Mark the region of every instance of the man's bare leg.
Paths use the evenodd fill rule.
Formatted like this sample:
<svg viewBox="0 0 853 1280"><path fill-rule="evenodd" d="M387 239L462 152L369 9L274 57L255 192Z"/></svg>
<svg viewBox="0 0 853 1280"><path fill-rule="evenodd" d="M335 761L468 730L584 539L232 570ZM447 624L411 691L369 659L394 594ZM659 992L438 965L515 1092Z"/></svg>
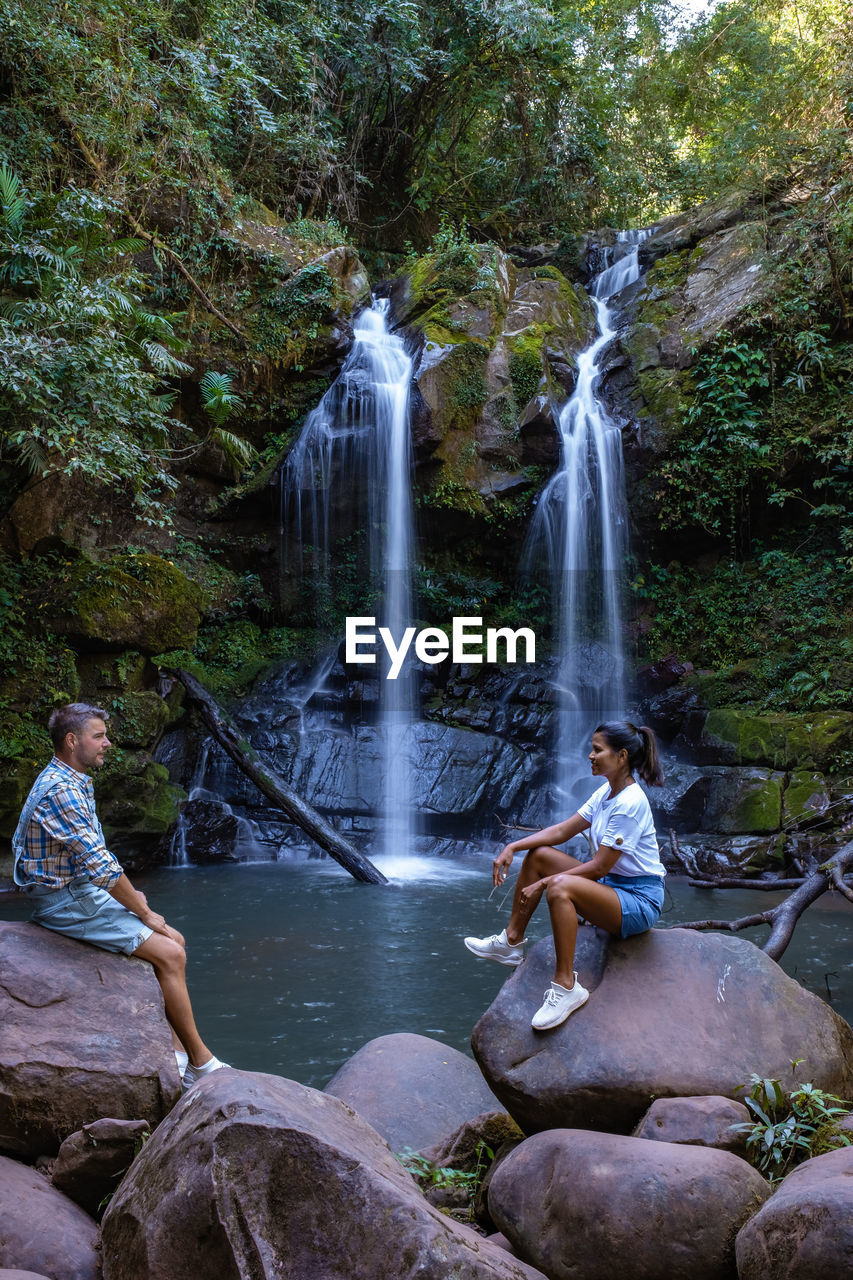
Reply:
<svg viewBox="0 0 853 1280"><path fill-rule="evenodd" d="M154 933L132 954L152 964L163 993L166 1015L173 1033L173 1043L177 1036L178 1046L184 1048L193 1066L201 1066L214 1057L200 1037L195 1024L185 976L186 954L184 947L174 940L159 933Z"/></svg>

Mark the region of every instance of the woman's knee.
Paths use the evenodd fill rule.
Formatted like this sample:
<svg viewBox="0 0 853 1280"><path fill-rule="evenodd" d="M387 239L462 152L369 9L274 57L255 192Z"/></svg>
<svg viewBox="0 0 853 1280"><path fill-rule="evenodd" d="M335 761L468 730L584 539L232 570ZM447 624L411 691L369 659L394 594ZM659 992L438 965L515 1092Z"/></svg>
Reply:
<svg viewBox="0 0 853 1280"><path fill-rule="evenodd" d="M574 891L577 886L577 877L567 873L551 876L546 886L546 899L549 904L556 903L574 902Z"/></svg>

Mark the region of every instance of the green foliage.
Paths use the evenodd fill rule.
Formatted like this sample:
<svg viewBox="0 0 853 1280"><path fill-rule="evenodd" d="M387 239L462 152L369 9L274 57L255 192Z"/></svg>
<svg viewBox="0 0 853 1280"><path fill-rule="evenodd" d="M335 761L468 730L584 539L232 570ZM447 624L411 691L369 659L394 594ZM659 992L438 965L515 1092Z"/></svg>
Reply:
<svg viewBox="0 0 853 1280"><path fill-rule="evenodd" d="M167 468L171 435L182 426L168 414L175 395L163 387L163 378L189 370L176 354L181 348L169 318L150 312L142 301L146 282L122 260L140 244L111 238L108 229L110 206L93 195L71 189L58 198L30 198L14 174L2 167L0 177L0 408L3 412L0 453L31 474L43 476L59 471L129 490L142 520L164 522L164 498L176 485Z"/></svg>
<svg viewBox="0 0 853 1280"><path fill-rule="evenodd" d="M772 1182L779 1181L798 1163L829 1150L853 1145L853 1135L836 1130L838 1120L853 1110L853 1105L808 1083L799 1084L789 1095L785 1094L778 1079L762 1078L754 1072L750 1078L749 1092L743 1100L755 1120L731 1126L734 1131L746 1134L747 1154L758 1170Z"/></svg>
<svg viewBox="0 0 853 1280"><path fill-rule="evenodd" d="M450 1214L468 1222L474 1221L474 1202L481 1183L495 1155L494 1150L482 1139L477 1144L475 1151L475 1164L473 1169L465 1170L439 1165L408 1148L396 1154L396 1159L414 1178L423 1191L435 1190L461 1193L461 1198L467 1202L464 1207Z"/></svg>
<svg viewBox="0 0 853 1280"><path fill-rule="evenodd" d="M733 681L725 699L732 703L757 703L769 710L799 710L850 706L853 683L853 639L848 622L853 605L853 569L835 548L809 550L760 549L754 559L744 562L725 557L701 569L673 562L666 566L649 565L633 580L632 589L644 618L641 657L653 661L673 651L699 668L715 668L722 674L748 664L748 676Z"/></svg>
<svg viewBox="0 0 853 1280"><path fill-rule="evenodd" d="M307 660L317 656L326 640L318 632L289 628L261 628L258 624L238 619L215 624L203 625L199 630L197 642L192 651L177 650L157 655L152 660L156 665L168 667L184 667L199 678L214 696L227 699L246 692L260 673L274 662L289 658Z"/></svg>

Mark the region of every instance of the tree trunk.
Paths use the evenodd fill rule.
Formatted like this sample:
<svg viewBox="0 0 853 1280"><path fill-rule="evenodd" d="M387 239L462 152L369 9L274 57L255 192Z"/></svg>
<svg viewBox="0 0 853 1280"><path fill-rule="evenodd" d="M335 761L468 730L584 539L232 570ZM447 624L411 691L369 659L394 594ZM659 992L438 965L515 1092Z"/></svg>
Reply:
<svg viewBox="0 0 853 1280"><path fill-rule="evenodd" d="M374 865L337 832L331 824L290 788L278 774L261 763L252 747L240 734L206 689L189 673L182 669L162 668L163 674L181 682L192 702L198 706L206 727L235 763L275 805L283 811L356 879L364 883L387 884L387 879Z"/></svg>

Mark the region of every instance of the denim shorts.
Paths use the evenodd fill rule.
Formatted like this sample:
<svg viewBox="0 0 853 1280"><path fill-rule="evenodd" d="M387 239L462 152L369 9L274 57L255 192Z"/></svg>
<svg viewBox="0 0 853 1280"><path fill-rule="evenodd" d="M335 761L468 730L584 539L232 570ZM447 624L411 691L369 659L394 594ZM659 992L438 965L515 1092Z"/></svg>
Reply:
<svg viewBox="0 0 853 1280"><path fill-rule="evenodd" d="M43 889L39 893L39 886L31 886L27 891L33 902L32 921L66 936L89 943L104 950L131 955L154 932L142 923L139 917L120 904L104 889L88 881L73 881L63 889Z"/></svg>
<svg viewBox="0 0 853 1280"><path fill-rule="evenodd" d="M627 876L610 873L599 882L612 888L618 896L622 910L622 924L620 936L624 938L647 931L654 925L660 915L664 900L664 878L656 875Z"/></svg>

